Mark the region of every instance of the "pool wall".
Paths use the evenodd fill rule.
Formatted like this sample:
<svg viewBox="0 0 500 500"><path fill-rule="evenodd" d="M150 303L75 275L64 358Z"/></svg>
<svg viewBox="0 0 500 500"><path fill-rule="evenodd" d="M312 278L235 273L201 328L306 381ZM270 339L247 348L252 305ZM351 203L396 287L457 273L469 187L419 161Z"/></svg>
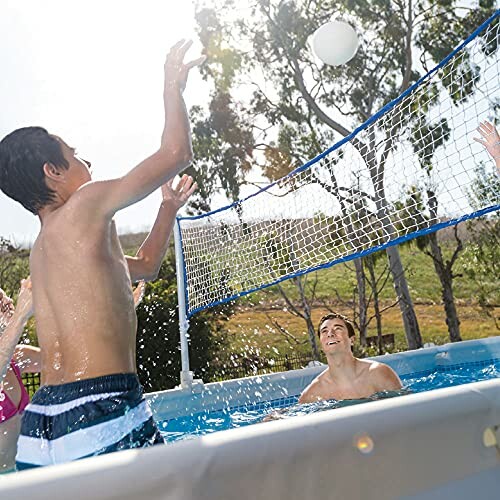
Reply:
<svg viewBox="0 0 500 500"><path fill-rule="evenodd" d="M500 484L500 378L437 390L219 432L194 439L143 450L130 450L62 465L14 474L0 479L0 498L128 500L185 499L223 500L269 499L300 500L307 499L372 500L397 498L410 500L451 499L499 499ZM284 373L262 377L260 382L245 380L206 385L203 392L192 398L177 390L152 395L151 400L158 415L178 416L180 410L189 406L190 411L239 406L276 396L282 398L301 391L301 382L307 383L321 368L317 367L290 374L292 383ZM402 375L438 368L446 370L454 365L479 364L500 357L500 339L488 339L389 356L382 358ZM254 394L249 398L243 394L245 388ZM278 385L285 383L287 387L285 395ZM224 403L223 398L231 394L230 403Z"/></svg>

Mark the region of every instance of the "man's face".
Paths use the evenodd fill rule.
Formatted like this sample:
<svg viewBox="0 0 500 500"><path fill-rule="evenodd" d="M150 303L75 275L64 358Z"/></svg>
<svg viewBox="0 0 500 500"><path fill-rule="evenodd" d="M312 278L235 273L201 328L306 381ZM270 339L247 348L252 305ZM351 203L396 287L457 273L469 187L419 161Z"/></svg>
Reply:
<svg viewBox="0 0 500 500"><path fill-rule="evenodd" d="M349 335L347 327L344 321L338 317L333 319L328 319L323 322L320 327L320 340L323 350L326 354L334 352L342 352L346 351L351 352L352 341Z"/></svg>
<svg viewBox="0 0 500 500"><path fill-rule="evenodd" d="M81 158L75 148L69 146L60 138L56 136L52 136L60 143L62 152L64 157L68 163L69 167L65 173L65 176L67 180L69 189L72 193L75 191L81 186L91 180L91 163Z"/></svg>

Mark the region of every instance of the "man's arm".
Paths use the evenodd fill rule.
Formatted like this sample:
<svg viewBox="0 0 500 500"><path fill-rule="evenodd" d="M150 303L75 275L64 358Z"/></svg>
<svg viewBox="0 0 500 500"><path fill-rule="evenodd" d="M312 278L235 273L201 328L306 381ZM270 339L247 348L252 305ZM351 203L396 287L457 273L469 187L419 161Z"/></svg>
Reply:
<svg viewBox="0 0 500 500"><path fill-rule="evenodd" d="M386 391L394 391L402 389L402 384L400 378L392 368L382 363L376 363L374 373L376 376L375 383L377 387L377 392Z"/></svg>
<svg viewBox="0 0 500 500"><path fill-rule="evenodd" d="M13 314L9 316L8 323L3 332L0 332L0 381L3 380L15 350L18 341L28 320L33 314L31 287L31 281L28 279L21 282L21 289L18 298L17 306Z"/></svg>
<svg viewBox="0 0 500 500"><path fill-rule="evenodd" d="M487 121L483 121L477 129L482 138L474 138L475 141L483 145L492 157L496 164L497 172L500 176L500 136L495 126L491 123Z"/></svg>
<svg viewBox="0 0 500 500"><path fill-rule="evenodd" d="M153 280L157 278L160 267L167 250L176 215L179 209L185 204L196 188L196 184L190 176L184 175L174 189L171 181L162 186L162 193L163 199L156 220L150 233L138 251L135 257L126 257L130 272L131 280L135 281L140 279Z"/></svg>
<svg viewBox="0 0 500 500"><path fill-rule="evenodd" d="M203 62L204 56L186 64L182 61L191 44L181 41L172 47L167 57L165 65L164 100L165 122L159 150L134 168L123 177L116 179L87 183L79 190L77 196L81 203L89 205L92 209L90 213L111 218L115 212L141 200L171 179L188 165L191 160L192 154L189 123L187 111L183 100L182 93L185 87L189 70Z"/></svg>

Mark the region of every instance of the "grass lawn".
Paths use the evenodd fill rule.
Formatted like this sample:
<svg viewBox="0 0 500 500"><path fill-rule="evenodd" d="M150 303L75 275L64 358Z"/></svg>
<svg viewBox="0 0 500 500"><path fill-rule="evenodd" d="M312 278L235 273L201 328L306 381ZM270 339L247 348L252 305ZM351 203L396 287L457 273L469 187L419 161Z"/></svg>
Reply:
<svg viewBox="0 0 500 500"><path fill-rule="evenodd" d="M283 354L295 351L305 353L309 351L305 322L289 312L276 287L271 287L236 301L236 311L226 326L232 352L252 352L264 355ZM439 282L430 258L413 246L399 247L424 342L445 343L449 341ZM330 308L352 317L353 311L352 306L337 300L337 294L346 302L353 299L353 294L356 289L356 281L352 263L338 265L307 275L306 289L310 291L317 277L316 294L317 300L313 307L313 320L316 324L324 313L328 312L323 303L327 303ZM499 334L492 319L486 316L477 303L477 284L463 275L454 280L454 290L463 340L482 338ZM406 350L406 341L399 307L395 306L383 313L383 334L393 333L396 337L396 350ZM393 303L395 295L390 278L381 295L384 307ZM290 280L281 285L294 304L298 297L296 288ZM381 254L376 265L378 273L382 272L386 264L385 254ZM293 335L296 341L283 335L273 324L273 320ZM455 274L463 274L463 253L454 267ZM450 242L445 248L445 258L449 257L453 249ZM368 335L376 335L374 319L370 325ZM491 280L498 283L500 277L491 276ZM499 294L495 303L500 304L500 286ZM498 318L500 306L494 312Z"/></svg>

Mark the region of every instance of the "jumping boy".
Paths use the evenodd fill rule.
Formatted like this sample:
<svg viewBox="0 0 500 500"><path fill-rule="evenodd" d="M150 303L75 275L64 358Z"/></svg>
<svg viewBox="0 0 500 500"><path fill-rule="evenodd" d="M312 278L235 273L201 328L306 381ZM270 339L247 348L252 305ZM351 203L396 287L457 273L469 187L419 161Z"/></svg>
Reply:
<svg viewBox="0 0 500 500"><path fill-rule="evenodd" d="M60 138L39 127L26 127L13 132L0 141L0 189L40 218L41 229L31 251L30 264L38 340L42 351L43 385L24 412L16 464L20 469L67 461L126 448L149 446L163 441L156 427L136 375L136 320L131 281L155 279L165 253L177 210L185 203L195 188L191 178L184 176L175 190L168 182L189 164L192 155L188 117L182 96L189 70L201 63L204 57L184 65L183 59L191 43L181 41L172 47L166 59L164 91L165 123L159 149L121 178L91 182L90 163L80 158L75 149ZM163 199L154 227L134 258L124 257L113 219L116 212L143 199L161 186Z"/></svg>

